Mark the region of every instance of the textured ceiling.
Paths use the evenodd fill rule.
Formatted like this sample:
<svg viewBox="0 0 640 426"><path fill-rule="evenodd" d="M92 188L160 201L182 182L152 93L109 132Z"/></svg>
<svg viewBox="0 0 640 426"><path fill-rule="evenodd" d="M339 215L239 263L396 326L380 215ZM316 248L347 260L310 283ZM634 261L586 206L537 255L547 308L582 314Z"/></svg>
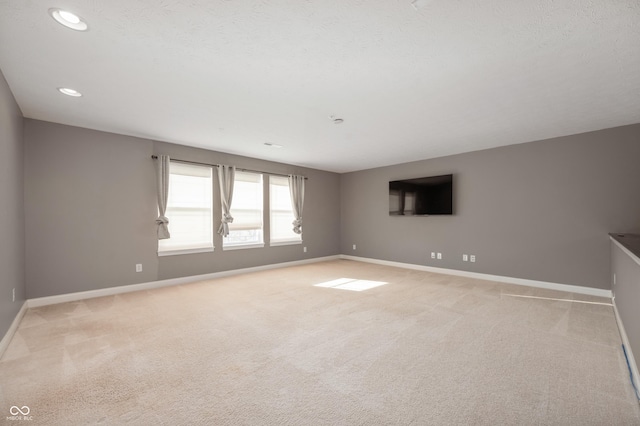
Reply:
<svg viewBox="0 0 640 426"><path fill-rule="evenodd" d="M432 0L416 12L408 0L172 0L59 0L0 0L0 67L26 117L176 143L339 172L351 171L640 122L640 3L636 0L551 0L529 1L500 0L472 1ZM46 11L57 6L81 15L90 24L87 32L74 32L56 23ZM82 98L69 98L55 91L61 85L82 91ZM331 115L345 119L343 124L332 124ZM267 148L265 142L283 145L281 149Z"/></svg>

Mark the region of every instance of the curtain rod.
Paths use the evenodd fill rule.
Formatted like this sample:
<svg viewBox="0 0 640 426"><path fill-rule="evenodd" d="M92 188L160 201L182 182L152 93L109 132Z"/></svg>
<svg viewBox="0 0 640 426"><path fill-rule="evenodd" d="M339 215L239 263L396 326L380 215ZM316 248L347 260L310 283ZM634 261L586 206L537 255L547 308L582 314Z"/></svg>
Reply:
<svg viewBox="0 0 640 426"><path fill-rule="evenodd" d="M203 166L217 167L221 166L218 164L213 164L197 162L170 158L170 161L172 161L180 163L200 165ZM256 170L241 168L236 168L236 170L248 172L260 173L265 174L271 175L288 177L287 174L276 173ZM159 158L157 155L152 155L151 158L155 160ZM306 180L309 178L305 177L303 178Z"/></svg>

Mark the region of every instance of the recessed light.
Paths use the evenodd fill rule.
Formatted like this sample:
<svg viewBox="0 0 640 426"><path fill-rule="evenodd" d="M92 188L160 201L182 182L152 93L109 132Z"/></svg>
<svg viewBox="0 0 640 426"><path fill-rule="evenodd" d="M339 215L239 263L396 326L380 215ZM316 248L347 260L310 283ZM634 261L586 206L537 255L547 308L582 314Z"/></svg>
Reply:
<svg viewBox="0 0 640 426"><path fill-rule="evenodd" d="M263 144L268 147L275 148L280 148L284 147L282 145L266 142Z"/></svg>
<svg viewBox="0 0 640 426"><path fill-rule="evenodd" d="M49 10L49 14L59 23L71 29L79 31L86 31L88 27L87 23L78 16L73 13L64 10L53 8Z"/></svg>
<svg viewBox="0 0 640 426"><path fill-rule="evenodd" d="M69 88L60 87L60 88L56 89L60 92L66 95L74 97L81 97L82 95L81 93L73 89Z"/></svg>

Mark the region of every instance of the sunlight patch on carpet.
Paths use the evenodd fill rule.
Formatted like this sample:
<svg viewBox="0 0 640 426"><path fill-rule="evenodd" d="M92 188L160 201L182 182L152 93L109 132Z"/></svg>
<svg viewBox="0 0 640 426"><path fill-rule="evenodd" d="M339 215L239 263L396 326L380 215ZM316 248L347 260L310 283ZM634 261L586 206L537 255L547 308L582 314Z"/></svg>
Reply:
<svg viewBox="0 0 640 426"><path fill-rule="evenodd" d="M363 291L384 285L389 283L379 281L365 280L349 278L341 278L329 281L313 285L319 287L331 288L354 291Z"/></svg>

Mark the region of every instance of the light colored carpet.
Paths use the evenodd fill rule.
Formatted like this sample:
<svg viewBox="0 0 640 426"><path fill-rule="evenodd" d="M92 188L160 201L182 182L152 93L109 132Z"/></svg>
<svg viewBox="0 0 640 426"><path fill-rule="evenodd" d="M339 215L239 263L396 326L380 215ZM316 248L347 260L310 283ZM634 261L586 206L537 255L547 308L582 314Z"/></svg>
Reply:
<svg viewBox="0 0 640 426"><path fill-rule="evenodd" d="M72 424L333 425L640 425L639 408L632 391L612 308L606 299L340 260L255 273L193 284L29 309L0 364L0 420L9 415L10 406L30 407L31 424L64 425ZM379 281L387 284L359 291L317 285L342 278ZM365 287L372 283L342 281L342 286ZM8 420L6 424L26 424Z"/></svg>

